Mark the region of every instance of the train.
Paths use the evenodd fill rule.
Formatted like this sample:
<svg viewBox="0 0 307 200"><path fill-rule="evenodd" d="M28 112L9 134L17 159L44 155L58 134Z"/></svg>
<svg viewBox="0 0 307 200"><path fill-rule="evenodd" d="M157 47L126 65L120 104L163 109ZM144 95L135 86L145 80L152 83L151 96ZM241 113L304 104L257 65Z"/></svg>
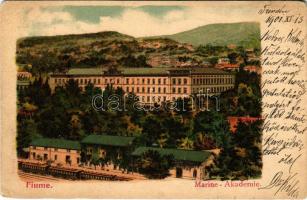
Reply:
<svg viewBox="0 0 307 200"><path fill-rule="evenodd" d="M67 168L63 167L53 166L46 164L37 163L21 161L18 161L18 169L23 171L27 173L30 173L51 176L61 178L68 180L95 180L116 181L126 181L133 180L126 177L122 177L114 175L110 175L110 174L87 171L80 169Z"/></svg>

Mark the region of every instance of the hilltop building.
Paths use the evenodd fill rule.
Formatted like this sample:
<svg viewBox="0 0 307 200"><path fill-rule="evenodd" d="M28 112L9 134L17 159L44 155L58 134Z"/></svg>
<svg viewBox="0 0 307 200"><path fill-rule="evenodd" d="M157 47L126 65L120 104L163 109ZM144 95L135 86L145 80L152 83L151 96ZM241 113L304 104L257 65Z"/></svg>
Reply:
<svg viewBox="0 0 307 200"><path fill-rule="evenodd" d="M229 64L231 63L225 64L225 63L223 64L217 64L216 67L218 69L230 71L238 71L239 69L239 64Z"/></svg>
<svg viewBox="0 0 307 200"><path fill-rule="evenodd" d="M18 91L22 90L26 88L30 85L30 79L32 78L32 74L28 72L22 71L24 72L17 72L17 89Z"/></svg>
<svg viewBox="0 0 307 200"><path fill-rule="evenodd" d="M67 81L71 79L77 81L81 89L84 89L88 83L93 83L97 87L104 89L107 85L111 85L115 88L120 87L127 93L133 93L139 97L140 102L147 103L159 103L169 101L174 101L179 98L184 98L202 92L211 95L217 95L224 91L234 88L235 77L234 74L213 68L160 68L124 68L104 70L100 68L74 68L65 73L51 74L49 81L50 86L53 92L57 86L64 86Z"/></svg>

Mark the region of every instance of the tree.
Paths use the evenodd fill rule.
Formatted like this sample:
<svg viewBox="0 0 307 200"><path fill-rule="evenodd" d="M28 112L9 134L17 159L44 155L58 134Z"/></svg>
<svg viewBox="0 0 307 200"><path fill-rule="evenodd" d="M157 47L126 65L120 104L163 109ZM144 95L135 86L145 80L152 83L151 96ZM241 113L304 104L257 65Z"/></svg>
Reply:
<svg viewBox="0 0 307 200"><path fill-rule="evenodd" d="M230 134L228 121L225 118L222 114L216 111L203 111L198 113L195 117L194 122L194 133L200 133L213 139L214 142L216 147L224 148L227 144L229 140L228 138Z"/></svg>
<svg viewBox="0 0 307 200"><path fill-rule="evenodd" d="M90 163L90 164L94 165L95 170L96 170L96 166L100 164L100 159L98 153L95 151L94 151L91 158Z"/></svg>
<svg viewBox="0 0 307 200"><path fill-rule="evenodd" d="M194 148L194 144L193 140L187 137L180 139L179 146L180 149L192 149Z"/></svg>
<svg viewBox="0 0 307 200"><path fill-rule="evenodd" d="M191 118L192 114L192 112L191 103L189 98L180 98L176 99L176 109L174 110L176 114L181 116L182 118L182 122L185 124L187 121L187 119Z"/></svg>
<svg viewBox="0 0 307 200"><path fill-rule="evenodd" d="M218 57L213 56L215 57L210 57L208 61L209 61L212 66L216 65L218 61Z"/></svg>
<svg viewBox="0 0 307 200"><path fill-rule="evenodd" d="M210 168L210 177L219 177L223 180L228 179L236 179L245 180L251 178L259 177L261 174L262 163L261 154L261 132L262 120L258 120L258 121L248 124L241 122L238 123L237 129L235 133L231 135L229 145L222 149L220 153L216 159L214 163L214 167Z"/></svg>
<svg viewBox="0 0 307 200"><path fill-rule="evenodd" d="M196 149L202 150L206 150L215 149L216 147L215 141L211 138L208 134L199 132L200 133L197 133L195 141L195 145L194 145Z"/></svg>
<svg viewBox="0 0 307 200"><path fill-rule="evenodd" d="M145 120L142 125L143 129L143 134L141 135L142 141L142 143L145 143L145 145L152 146L152 145L157 143L158 139L159 139L161 134L165 132L163 127L160 121L157 117L153 116L147 116Z"/></svg>
<svg viewBox="0 0 307 200"><path fill-rule="evenodd" d="M231 64L233 64L237 63L237 60L236 60L239 55L235 52L231 52L233 53L229 53L228 56L229 59Z"/></svg>
<svg viewBox="0 0 307 200"><path fill-rule="evenodd" d="M162 179L168 176L169 176L169 169L173 167L174 165L174 159L172 155L165 155L161 156L158 151L148 150L142 154L138 162L138 168L140 173L151 179Z"/></svg>
<svg viewBox="0 0 307 200"><path fill-rule="evenodd" d="M26 156L26 151L25 153L24 148L27 148L31 142L33 140L40 137L39 132L38 134L37 126L34 120L32 119L24 119L19 116L17 118L17 139L16 137L17 143L17 152L18 156Z"/></svg>

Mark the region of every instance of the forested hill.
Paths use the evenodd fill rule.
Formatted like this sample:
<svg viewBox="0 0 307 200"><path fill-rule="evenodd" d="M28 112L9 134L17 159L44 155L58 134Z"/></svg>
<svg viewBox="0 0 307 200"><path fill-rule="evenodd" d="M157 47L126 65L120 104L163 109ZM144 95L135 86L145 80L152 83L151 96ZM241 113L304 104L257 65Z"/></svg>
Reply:
<svg viewBox="0 0 307 200"><path fill-rule="evenodd" d="M206 62L211 62L212 56L216 57L228 55L230 50L225 46L233 44L238 47L242 45L243 48L252 47L257 49L260 44L259 27L257 23L236 23L234 24L216 24L208 25L184 32L169 36L154 37L148 38L135 38L131 36L112 31L84 34L53 36L27 37L19 39L17 43L16 62L19 67L34 74L61 71L76 67L107 67L111 66L120 67L174 67L200 65ZM220 48L203 47L209 44L216 46L220 46Z"/></svg>
<svg viewBox="0 0 307 200"><path fill-rule="evenodd" d="M176 34L163 36L164 37L172 39L179 42L185 43L189 43L195 46L202 45L206 45L208 44L222 46L232 44L249 48L260 48L260 24L255 22L242 22L240 23L231 23L211 24L199 27L188 31L182 32Z"/></svg>

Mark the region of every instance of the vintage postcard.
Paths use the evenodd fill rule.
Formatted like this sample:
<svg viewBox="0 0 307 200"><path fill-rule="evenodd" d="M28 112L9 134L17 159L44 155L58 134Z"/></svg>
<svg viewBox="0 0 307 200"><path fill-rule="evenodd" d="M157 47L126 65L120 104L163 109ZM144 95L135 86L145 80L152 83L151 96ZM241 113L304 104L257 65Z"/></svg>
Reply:
<svg viewBox="0 0 307 200"><path fill-rule="evenodd" d="M301 199L306 198L306 108L306 5L299 1L124 1L6 1L0 6L1 124L1 194L8 197L39 198L194 198L208 199L236 198Z"/></svg>

